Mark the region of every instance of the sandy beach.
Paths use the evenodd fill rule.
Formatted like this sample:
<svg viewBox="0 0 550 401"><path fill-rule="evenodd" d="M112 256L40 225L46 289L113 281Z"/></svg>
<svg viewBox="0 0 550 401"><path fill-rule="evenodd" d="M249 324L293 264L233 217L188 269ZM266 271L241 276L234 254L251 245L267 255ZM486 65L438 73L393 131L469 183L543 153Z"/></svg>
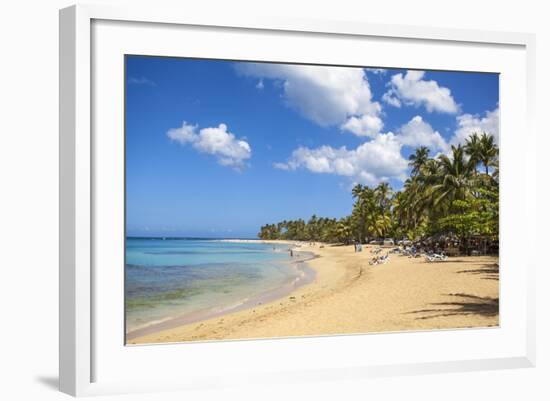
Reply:
<svg viewBox="0 0 550 401"><path fill-rule="evenodd" d="M410 330L420 330L499 326L498 303L499 291L498 258L489 256L453 257L444 262L428 263L422 258L411 258L391 254L388 263L373 266L368 263L372 257L371 246L364 246L363 252L355 253L353 246L324 245L318 244L301 244L295 252L312 252L318 257L308 262L309 266L316 271L316 279L282 298L250 306L246 309L214 317L206 320L159 331L128 340L128 344L135 344L302 336L365 333Z"/></svg>

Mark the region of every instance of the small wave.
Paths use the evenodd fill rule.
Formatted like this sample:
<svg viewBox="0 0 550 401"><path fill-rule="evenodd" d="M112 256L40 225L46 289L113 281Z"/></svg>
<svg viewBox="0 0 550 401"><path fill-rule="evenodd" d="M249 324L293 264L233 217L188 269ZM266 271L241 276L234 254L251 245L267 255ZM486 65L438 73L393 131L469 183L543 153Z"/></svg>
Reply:
<svg viewBox="0 0 550 401"><path fill-rule="evenodd" d="M170 321L174 319L174 317L172 316L166 316L166 317L154 320L148 321L145 323L133 325L133 326L128 328L127 331L130 332L137 330L140 330L146 328L151 327Z"/></svg>

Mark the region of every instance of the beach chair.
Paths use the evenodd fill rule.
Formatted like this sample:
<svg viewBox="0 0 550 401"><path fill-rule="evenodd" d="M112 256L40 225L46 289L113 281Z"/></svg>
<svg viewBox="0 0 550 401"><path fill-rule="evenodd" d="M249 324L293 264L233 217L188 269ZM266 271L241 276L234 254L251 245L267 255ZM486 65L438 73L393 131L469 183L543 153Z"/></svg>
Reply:
<svg viewBox="0 0 550 401"><path fill-rule="evenodd" d="M448 258L448 256L443 254L435 254L434 252L434 254L426 256L426 261L431 262L439 262L446 261Z"/></svg>

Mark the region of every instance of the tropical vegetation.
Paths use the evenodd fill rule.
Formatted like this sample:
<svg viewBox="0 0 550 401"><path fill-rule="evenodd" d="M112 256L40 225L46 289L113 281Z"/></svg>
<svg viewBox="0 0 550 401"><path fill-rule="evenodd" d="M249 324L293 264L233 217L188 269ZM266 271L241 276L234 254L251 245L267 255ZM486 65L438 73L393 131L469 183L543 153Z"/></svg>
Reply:
<svg viewBox="0 0 550 401"><path fill-rule="evenodd" d="M324 218L314 215L307 221L301 219L263 225L258 235L262 239L274 239L331 242L335 243L368 242L374 239L392 238L419 241L425 238L444 235L456 238L464 246L471 238L478 237L497 239L499 230L499 151L492 135L473 133L463 145L453 145L448 153L430 157L430 150L422 145L409 157L410 175L400 190L394 191L387 182L383 182L374 187L356 183L352 190L353 203L351 215L340 218Z"/></svg>

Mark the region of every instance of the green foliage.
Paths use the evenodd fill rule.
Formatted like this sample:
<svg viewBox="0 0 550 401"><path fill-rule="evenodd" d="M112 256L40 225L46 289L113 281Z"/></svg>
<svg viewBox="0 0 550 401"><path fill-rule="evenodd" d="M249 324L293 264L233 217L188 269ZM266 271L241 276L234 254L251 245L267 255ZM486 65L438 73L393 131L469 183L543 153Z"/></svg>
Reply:
<svg viewBox="0 0 550 401"><path fill-rule="evenodd" d="M474 199L465 201L459 200L454 201L453 205L455 212L439 219L437 223L441 230L447 230L454 233L461 238L466 238L475 235L494 235L498 233L498 220L495 220L493 211L486 207L488 203L487 199L483 201Z"/></svg>
<svg viewBox="0 0 550 401"><path fill-rule="evenodd" d="M409 158L411 174L400 191L394 193L388 183L381 183L373 189L359 183L352 188L353 205L351 215L340 219L320 218L314 215L306 222L301 219L263 225L258 236L263 239L273 239L336 242L348 243L352 241L366 242L374 238L404 238L415 240L434 234L453 234L465 241L472 236L477 235L497 237L499 230L499 186L498 149L492 136L484 133L480 136L474 132L464 145L452 146L449 155L442 154L435 158L429 158L429 148L420 147Z"/></svg>
<svg viewBox="0 0 550 401"><path fill-rule="evenodd" d="M461 238L467 238L476 235L490 236L494 237L498 236L499 228L499 213L498 192L482 187L478 187L476 193L477 196L471 196L464 200L456 200L452 202L453 213L440 218L437 223L441 231L446 230L454 233Z"/></svg>

